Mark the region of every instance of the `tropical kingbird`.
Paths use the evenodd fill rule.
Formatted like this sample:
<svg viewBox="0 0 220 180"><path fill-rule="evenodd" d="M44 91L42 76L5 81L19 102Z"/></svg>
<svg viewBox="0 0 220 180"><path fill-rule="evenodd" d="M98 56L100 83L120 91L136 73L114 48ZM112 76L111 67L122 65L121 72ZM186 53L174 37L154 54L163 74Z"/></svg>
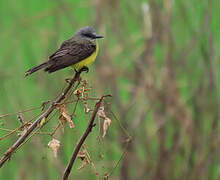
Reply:
<svg viewBox="0 0 220 180"><path fill-rule="evenodd" d="M45 62L37 66L30 69L25 73L25 77L39 70L44 68L44 71L51 73L56 71L67 67L70 66L76 70L77 71L78 71L82 68L86 68L88 72L87 64L88 65L94 61L97 55L98 51L98 44L96 40L96 39L101 38L103 38L103 36L96 34L95 30L91 27L87 26L78 30L73 37L63 42L58 50L49 57L48 61Z"/></svg>

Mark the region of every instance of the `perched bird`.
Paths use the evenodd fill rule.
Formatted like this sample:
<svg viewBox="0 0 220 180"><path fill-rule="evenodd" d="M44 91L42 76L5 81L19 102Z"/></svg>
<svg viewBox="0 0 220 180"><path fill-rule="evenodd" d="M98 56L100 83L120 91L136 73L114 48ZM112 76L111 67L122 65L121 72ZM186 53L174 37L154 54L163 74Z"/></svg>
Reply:
<svg viewBox="0 0 220 180"><path fill-rule="evenodd" d="M25 77L43 68L45 72L51 73L56 71L70 66L71 67L77 71L78 71L82 68L84 68L88 71L89 70L87 66L94 61L97 55L98 51L98 44L96 40L96 39L101 38L103 38L103 36L96 34L95 30L91 27L87 26L78 30L73 37L63 42L60 47L56 52L51 55L47 61L37 66L30 69L25 73Z"/></svg>

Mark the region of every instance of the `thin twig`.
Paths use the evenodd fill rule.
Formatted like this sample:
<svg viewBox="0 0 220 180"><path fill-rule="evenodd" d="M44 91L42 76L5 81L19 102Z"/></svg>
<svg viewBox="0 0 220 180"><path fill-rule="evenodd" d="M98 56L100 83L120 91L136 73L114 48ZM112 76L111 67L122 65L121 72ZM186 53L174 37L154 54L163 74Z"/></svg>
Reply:
<svg viewBox="0 0 220 180"><path fill-rule="evenodd" d="M83 69L79 71L78 70L75 75L71 80L69 83L69 84L63 91L59 97L49 106L47 110L43 113L29 126L27 130L12 146L5 152L3 156L0 160L0 167L9 159L12 153L16 151L16 150L25 140L33 131L36 128L43 118L47 118L53 111L55 108L56 110L56 105L57 103L61 103L65 98L68 93L77 80L79 80L81 72L83 71Z"/></svg>
<svg viewBox="0 0 220 180"><path fill-rule="evenodd" d="M94 173L99 180L100 178L99 173L98 173L94 164L92 160L91 156L88 151L86 147L85 146L84 144L83 147L86 152L86 154L89 160L89 164L90 164L92 168Z"/></svg>
<svg viewBox="0 0 220 180"><path fill-rule="evenodd" d="M63 104L69 104L75 102L77 102L79 100L83 100L83 98L80 98L76 100L67 101ZM98 100L101 99L97 97L93 97L89 98L88 96L87 100L92 100L90 101Z"/></svg>
<svg viewBox="0 0 220 180"><path fill-rule="evenodd" d="M116 120L123 132L127 135L128 139L128 141L132 141L132 137L129 133L123 126L120 121L114 113L114 112L110 110L110 112L113 116L115 120Z"/></svg>
<svg viewBox="0 0 220 180"><path fill-rule="evenodd" d="M14 131L15 130L4 128L0 128L0 130L8 132ZM50 135L50 132L39 132L36 134L45 135ZM16 132L22 133L24 131L18 130Z"/></svg>
<svg viewBox="0 0 220 180"><path fill-rule="evenodd" d="M53 131L54 132L50 133L50 136L53 137L56 132L61 125L60 121L59 123Z"/></svg>
<svg viewBox="0 0 220 180"><path fill-rule="evenodd" d="M5 115L0 115L0 119L8 116L15 115L21 113L23 113L35 110L39 109L43 106L38 106L40 107L36 107L25 110L12 113L4 114Z"/></svg>
<svg viewBox="0 0 220 180"><path fill-rule="evenodd" d="M51 115L49 119L41 126L38 127L40 128L38 128L34 131L33 131L31 135L26 138L24 142L20 144L20 146L14 151L17 152L18 150L19 149L25 144L35 135L39 133L39 132L42 128L42 127L46 125L49 121L50 120L55 116L56 112L52 115ZM50 135L49 133L48 135Z"/></svg>
<svg viewBox="0 0 220 180"><path fill-rule="evenodd" d="M131 142L129 141L128 141L124 150L122 154L117 162L110 172L104 176L104 179L108 179L113 173L118 166L121 161L125 156L127 152L127 148L129 143Z"/></svg>
<svg viewBox="0 0 220 180"><path fill-rule="evenodd" d="M24 127L24 126L30 124L28 123L32 123L30 122L35 118L41 114L39 112L39 114L35 116L30 120L26 122L24 122L26 123L22 125L13 130L7 134L2 137L0 137L0 141L6 138L16 132Z"/></svg>
<svg viewBox="0 0 220 180"><path fill-rule="evenodd" d="M63 178L61 179L66 180L67 180L71 171L73 165L79 151L85 140L91 131L94 126L94 121L98 111L104 98L105 97L111 96L110 97L112 96L110 95L106 95L106 96L102 96L98 102L96 104L93 112L86 129L78 142L75 147L73 151L72 157L71 158L64 172Z"/></svg>
<svg viewBox="0 0 220 180"><path fill-rule="evenodd" d="M78 96L77 99L72 113L71 116L75 116L76 108L78 104L79 100Z"/></svg>

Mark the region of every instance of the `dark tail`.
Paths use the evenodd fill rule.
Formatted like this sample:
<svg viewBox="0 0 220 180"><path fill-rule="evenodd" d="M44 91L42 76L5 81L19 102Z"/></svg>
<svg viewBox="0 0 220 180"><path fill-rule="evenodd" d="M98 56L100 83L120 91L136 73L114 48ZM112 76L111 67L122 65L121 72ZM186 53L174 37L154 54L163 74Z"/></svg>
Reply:
<svg viewBox="0 0 220 180"><path fill-rule="evenodd" d="M39 70L48 66L48 63L46 62L44 63L43 63L37 66L32 68L25 72L25 77L26 77L31 74Z"/></svg>

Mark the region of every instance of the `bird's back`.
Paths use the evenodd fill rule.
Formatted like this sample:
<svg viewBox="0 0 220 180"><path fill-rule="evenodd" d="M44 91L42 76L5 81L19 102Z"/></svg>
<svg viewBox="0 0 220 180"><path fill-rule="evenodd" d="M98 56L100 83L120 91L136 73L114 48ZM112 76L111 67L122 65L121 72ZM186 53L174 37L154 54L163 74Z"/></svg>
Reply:
<svg viewBox="0 0 220 180"><path fill-rule="evenodd" d="M91 41L89 40L76 37L74 37L70 39L63 42L59 49L53 54L49 57L49 61L48 61L51 65L52 66L48 66L45 70L49 72L53 72L66 67L69 66L77 70L81 69L84 66L86 66L93 62L97 56L98 48L96 41Z"/></svg>

